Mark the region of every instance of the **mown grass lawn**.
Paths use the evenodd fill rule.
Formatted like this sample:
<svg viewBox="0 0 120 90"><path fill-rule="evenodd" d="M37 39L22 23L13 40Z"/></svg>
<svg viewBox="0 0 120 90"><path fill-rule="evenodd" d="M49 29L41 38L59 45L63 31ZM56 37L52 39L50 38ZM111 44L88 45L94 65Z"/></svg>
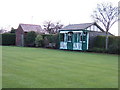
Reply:
<svg viewBox="0 0 120 90"><path fill-rule="evenodd" d="M4 46L2 50L3 50L3 57L2 61L3 75L2 87L5 88L117 88L118 86L118 56L116 55L103 54L87 53L77 52L67 51L55 50L38 48L34 48L16 47Z"/></svg>

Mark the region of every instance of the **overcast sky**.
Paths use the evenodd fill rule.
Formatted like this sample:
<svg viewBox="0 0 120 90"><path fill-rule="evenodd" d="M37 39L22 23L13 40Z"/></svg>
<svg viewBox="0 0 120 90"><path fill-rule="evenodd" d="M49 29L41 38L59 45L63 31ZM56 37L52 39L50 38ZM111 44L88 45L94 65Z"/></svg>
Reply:
<svg viewBox="0 0 120 90"><path fill-rule="evenodd" d="M44 21L48 21L50 20L54 22L60 21L62 24L66 25L71 24L88 23L93 22L92 17L91 19L91 14L92 14L94 9L95 9L97 4L100 3L105 2L109 2L113 3L114 6L117 6L119 0L0 0L0 29L1 27L9 29L12 27L17 28L20 22L21 23L30 24L34 24L43 25ZM118 27L117 23L111 28L110 32L117 35Z"/></svg>

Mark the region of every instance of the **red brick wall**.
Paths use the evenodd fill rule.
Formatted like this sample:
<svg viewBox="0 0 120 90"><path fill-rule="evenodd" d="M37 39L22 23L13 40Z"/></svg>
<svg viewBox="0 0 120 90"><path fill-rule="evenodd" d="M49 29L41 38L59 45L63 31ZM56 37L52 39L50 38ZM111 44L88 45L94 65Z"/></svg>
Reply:
<svg viewBox="0 0 120 90"><path fill-rule="evenodd" d="M16 46L22 46L22 42L21 37L22 33L24 36L24 32L21 27L20 25L16 31Z"/></svg>

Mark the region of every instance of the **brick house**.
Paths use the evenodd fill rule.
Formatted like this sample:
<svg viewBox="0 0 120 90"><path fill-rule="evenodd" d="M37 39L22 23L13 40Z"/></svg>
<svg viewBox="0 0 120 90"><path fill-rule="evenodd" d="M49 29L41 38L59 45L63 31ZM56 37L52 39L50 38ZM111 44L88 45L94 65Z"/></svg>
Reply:
<svg viewBox="0 0 120 90"><path fill-rule="evenodd" d="M19 24L19 25L16 31L16 46L24 46L24 35L29 32L32 31L37 32L35 33L45 34L46 32L42 29L40 25L26 24Z"/></svg>

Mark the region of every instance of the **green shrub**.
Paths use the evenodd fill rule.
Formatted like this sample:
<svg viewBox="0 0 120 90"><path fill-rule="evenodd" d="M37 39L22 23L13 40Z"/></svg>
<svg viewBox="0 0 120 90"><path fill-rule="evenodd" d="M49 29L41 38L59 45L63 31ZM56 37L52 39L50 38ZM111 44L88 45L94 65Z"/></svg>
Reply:
<svg viewBox="0 0 120 90"><path fill-rule="evenodd" d="M43 46L46 47L55 48L59 48L59 41L58 34L48 34L46 35L46 34L41 36L43 36Z"/></svg>
<svg viewBox="0 0 120 90"><path fill-rule="evenodd" d="M51 40L49 39L51 39L51 35L49 34L45 34L41 36L43 36L43 47L48 47L49 44Z"/></svg>
<svg viewBox="0 0 120 90"><path fill-rule="evenodd" d="M110 36L109 39L109 43L108 52L111 53L119 53L120 49L120 36Z"/></svg>
<svg viewBox="0 0 120 90"><path fill-rule="evenodd" d="M56 34L53 36L54 40L53 42L56 44L55 48L58 49L59 47L59 34Z"/></svg>
<svg viewBox="0 0 120 90"><path fill-rule="evenodd" d="M15 45L16 37L15 33L6 33L2 34L2 45Z"/></svg>
<svg viewBox="0 0 120 90"><path fill-rule="evenodd" d="M105 48L105 38L107 37L103 36L97 36L94 42L94 47L103 48Z"/></svg>
<svg viewBox="0 0 120 90"><path fill-rule="evenodd" d="M55 40L52 38L54 34L46 34L42 35L43 37L43 39L47 38L49 42L50 43L51 43Z"/></svg>
<svg viewBox="0 0 120 90"><path fill-rule="evenodd" d="M87 51L93 52L102 53L106 53L107 51L103 48L95 48L97 47L90 49Z"/></svg>
<svg viewBox="0 0 120 90"><path fill-rule="evenodd" d="M35 41L36 47L41 47L42 45L43 39L42 35L37 35L37 38L36 36Z"/></svg>
<svg viewBox="0 0 120 90"><path fill-rule="evenodd" d="M120 36L109 36L108 41L108 48L107 52L110 53L114 53L118 54L120 51ZM94 49L98 48L104 49L105 47L105 41L106 37L104 36L97 36L96 38L94 47L96 47ZM99 51L99 50L98 49L96 50L92 50L95 51ZM100 49L100 51L100 52L102 51Z"/></svg>
<svg viewBox="0 0 120 90"><path fill-rule="evenodd" d="M119 44L114 43L110 45L109 44L108 52L111 53L118 53L119 48L118 45Z"/></svg>
<svg viewBox="0 0 120 90"><path fill-rule="evenodd" d="M24 42L25 40L25 46L35 46L35 39L37 35L34 31L32 31L27 33L26 32L25 38Z"/></svg>

